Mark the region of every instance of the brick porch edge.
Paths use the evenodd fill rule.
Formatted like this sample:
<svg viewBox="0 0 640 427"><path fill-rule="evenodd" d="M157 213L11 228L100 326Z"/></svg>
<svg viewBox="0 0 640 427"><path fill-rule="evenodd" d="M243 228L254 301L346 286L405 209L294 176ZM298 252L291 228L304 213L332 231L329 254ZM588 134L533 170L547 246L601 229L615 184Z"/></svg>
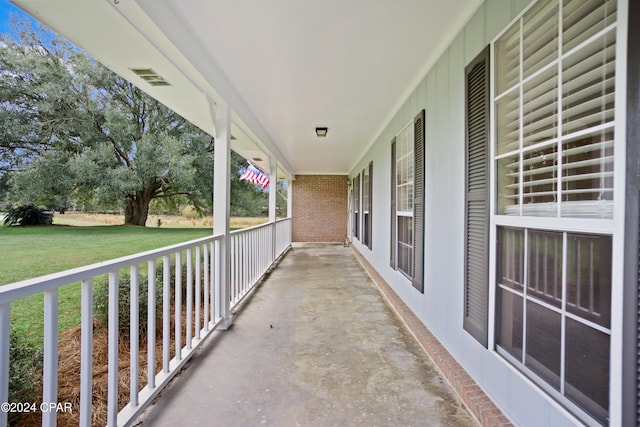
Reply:
<svg viewBox="0 0 640 427"><path fill-rule="evenodd" d="M482 426L501 427L513 426L512 424L502 413L470 376L401 299L397 295L364 257L352 246L353 252L379 289L384 297L416 338L424 350L456 392L471 413Z"/></svg>

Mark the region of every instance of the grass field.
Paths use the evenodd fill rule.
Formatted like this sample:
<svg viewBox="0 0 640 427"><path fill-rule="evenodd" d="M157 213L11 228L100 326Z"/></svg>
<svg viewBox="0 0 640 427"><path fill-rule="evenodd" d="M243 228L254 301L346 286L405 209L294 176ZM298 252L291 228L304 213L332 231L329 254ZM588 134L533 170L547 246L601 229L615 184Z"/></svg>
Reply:
<svg viewBox="0 0 640 427"><path fill-rule="evenodd" d="M91 215L68 214L55 216L54 226L40 227L0 227L0 286L26 279L153 249L210 235L212 230L210 225L203 225L203 220L192 220L179 217L161 217L161 227L140 227L117 225L123 222L122 218L114 215ZM12 329L30 341L39 342L42 335L43 295L36 295L12 303ZM80 298L79 283L61 288L59 295L60 330L79 324L80 314ZM233 228L241 228L265 222L264 218L232 220Z"/></svg>

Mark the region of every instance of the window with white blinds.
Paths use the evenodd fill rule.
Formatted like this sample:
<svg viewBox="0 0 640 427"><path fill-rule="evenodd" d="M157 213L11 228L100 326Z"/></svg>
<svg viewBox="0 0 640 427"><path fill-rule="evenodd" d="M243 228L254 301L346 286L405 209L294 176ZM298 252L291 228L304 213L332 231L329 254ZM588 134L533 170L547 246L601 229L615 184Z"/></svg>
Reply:
<svg viewBox="0 0 640 427"><path fill-rule="evenodd" d="M396 178L395 183L396 187L397 229L397 269L401 271L409 277L413 277L413 229L414 185L414 130L413 123L409 124L396 137Z"/></svg>
<svg viewBox="0 0 640 427"><path fill-rule="evenodd" d="M497 215L603 218L613 218L613 165L616 16L616 0L541 0L530 9L494 43L495 70L495 157L497 176Z"/></svg>
<svg viewBox="0 0 640 427"><path fill-rule="evenodd" d="M495 242L495 332L496 350L542 389L586 423L608 424L610 383L612 264L613 231L605 232L592 227L612 223L614 195L614 101L616 62L617 0L538 0L493 43L493 167ZM540 221L531 217L558 218L549 222L549 229L540 229ZM574 218L590 218L581 222L577 232Z"/></svg>
<svg viewBox="0 0 640 427"><path fill-rule="evenodd" d="M362 172L363 179L362 198L362 243L371 249L371 175L371 167L367 167Z"/></svg>
<svg viewBox="0 0 640 427"><path fill-rule="evenodd" d="M366 169L363 170L363 185L362 196L363 200L362 207L363 214L362 229L362 234L363 236L362 243L370 249L372 248L372 188L373 163L371 161Z"/></svg>
<svg viewBox="0 0 640 427"><path fill-rule="evenodd" d="M391 149L391 221L391 267L401 272L410 280L412 285L420 292L424 292L424 177L425 151L425 110L421 110L412 122L408 123L392 140ZM371 181L372 164L370 164L369 178Z"/></svg>

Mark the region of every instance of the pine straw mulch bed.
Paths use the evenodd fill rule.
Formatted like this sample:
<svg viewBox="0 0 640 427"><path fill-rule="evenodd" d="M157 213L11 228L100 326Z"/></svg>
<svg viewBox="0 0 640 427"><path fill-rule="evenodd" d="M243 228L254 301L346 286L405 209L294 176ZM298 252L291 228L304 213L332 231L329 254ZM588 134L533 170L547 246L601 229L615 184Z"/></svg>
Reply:
<svg viewBox="0 0 640 427"><path fill-rule="evenodd" d="M61 411L57 413L57 425L62 427L79 425L80 407L80 374L81 330L79 325L61 333L59 338L58 391L58 400L59 404L71 403L72 409L71 413ZM93 349L92 425L98 425L103 426L107 424L108 368L108 328L100 327L94 322ZM118 375L118 412L129 402L130 392L130 355L129 348L130 344L129 335L119 334ZM140 390L147 384L147 353L146 330L140 335L146 337L140 339L138 357L139 385ZM27 427L41 424L41 413L38 411L33 413L22 414L15 425L21 427ZM162 344L161 327L156 339L156 373L162 369ZM170 328L171 332L170 358L175 357L174 325L172 320ZM41 389L41 384L34 384L39 396ZM184 337L185 323L185 317L183 312L182 328ZM37 402L38 408L41 401L41 396Z"/></svg>

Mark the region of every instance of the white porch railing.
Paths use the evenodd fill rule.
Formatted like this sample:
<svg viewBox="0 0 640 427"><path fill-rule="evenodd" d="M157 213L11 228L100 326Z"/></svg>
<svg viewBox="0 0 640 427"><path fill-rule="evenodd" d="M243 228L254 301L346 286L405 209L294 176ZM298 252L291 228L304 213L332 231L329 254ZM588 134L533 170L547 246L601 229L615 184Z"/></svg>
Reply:
<svg viewBox="0 0 640 427"><path fill-rule="evenodd" d="M44 294L44 342L42 400L42 426L55 426L57 412L45 409L58 402L58 293L61 288L81 281L80 407L72 410L79 410L81 426L91 426L92 420L94 287L96 277L108 275L108 388L107 421L109 426L129 425L135 418L168 383L205 339L230 315L225 312L225 306L233 308L251 289L291 244L290 218L230 233L229 250L231 279L228 288L220 278L223 236L213 236L24 281L0 287L0 403L7 402L9 377L10 308L13 301L35 294ZM121 296L120 281L127 279L130 292L129 352L130 356L130 396L127 405L118 412L118 367L119 334L118 300ZM139 306L140 297L147 297L147 322L146 380L141 385L139 378L140 325L146 321L140 317ZM141 269L147 269L146 295L141 294ZM0 425L7 425L8 412L0 409ZM161 349L161 365L156 364L156 346ZM156 296L156 289L161 287L162 293ZM225 294L231 304L224 304Z"/></svg>

